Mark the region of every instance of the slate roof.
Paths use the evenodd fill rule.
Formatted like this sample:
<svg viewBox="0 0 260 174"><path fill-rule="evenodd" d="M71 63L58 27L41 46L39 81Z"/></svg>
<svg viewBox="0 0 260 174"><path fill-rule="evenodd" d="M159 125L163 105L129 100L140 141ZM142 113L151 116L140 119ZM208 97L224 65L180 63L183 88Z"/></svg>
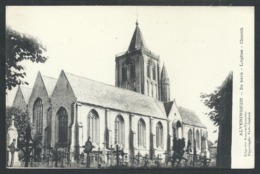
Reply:
<svg viewBox="0 0 260 174"><path fill-rule="evenodd" d="M166 112L167 117L168 116L171 110L172 106L174 102L175 101L172 101L164 103L164 107Z"/></svg>
<svg viewBox="0 0 260 174"><path fill-rule="evenodd" d="M54 90L57 80L57 79L50 77L46 76L42 76L43 81L49 97L51 96Z"/></svg>
<svg viewBox="0 0 260 174"><path fill-rule="evenodd" d="M163 102L161 102L151 97L144 95L125 89L116 87L82 77L78 76L65 72L64 72L69 82L76 97L79 102L92 104L104 107L137 114L156 117L156 118L167 119L165 111Z"/></svg>
<svg viewBox="0 0 260 174"><path fill-rule="evenodd" d="M142 48L147 48L145 43L140 29L138 25L138 23L136 23L136 27L129 46L128 48L128 52L129 51Z"/></svg>
<svg viewBox="0 0 260 174"><path fill-rule="evenodd" d="M19 86L19 87L21 90L23 96L26 103L28 104L28 102L32 92L32 88L27 87L23 86Z"/></svg>
<svg viewBox="0 0 260 174"><path fill-rule="evenodd" d="M199 127L206 128L206 126L205 126L194 112L188 109L182 107L178 107L179 112L182 118L183 123L186 124Z"/></svg>

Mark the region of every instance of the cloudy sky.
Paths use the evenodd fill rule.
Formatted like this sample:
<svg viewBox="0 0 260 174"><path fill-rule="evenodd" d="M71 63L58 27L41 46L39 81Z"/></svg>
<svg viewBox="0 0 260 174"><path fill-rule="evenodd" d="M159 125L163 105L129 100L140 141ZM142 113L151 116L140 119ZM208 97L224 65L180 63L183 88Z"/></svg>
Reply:
<svg viewBox="0 0 260 174"><path fill-rule="evenodd" d="M233 61L238 58L238 51L233 47L239 42L239 30L241 26L241 20L235 20L240 17L241 13L246 12L247 9L240 8L224 7L219 8L215 7L119 7L88 7L84 6L78 7L47 7L16 7L7 7L6 14L6 24L16 30L22 33L27 33L36 37L47 46L47 53L49 58L45 64L38 64L25 61L23 63L26 68L27 74L26 80L29 82L29 86L32 87L38 71L45 75L57 78L62 69L68 72L106 83L114 85L115 81L115 54L126 51L135 28L135 23L138 15L139 25L147 45L150 50L160 55L161 61L166 65L171 84L171 99L175 98L178 106L182 106L195 111L202 121L208 127L209 133L209 139L216 140L217 136L211 132L216 129L204 113L207 109L200 100L200 92L210 93L223 82L229 72L233 70ZM7 101L7 105L11 105L13 101L14 95L17 89L8 92Z"/></svg>

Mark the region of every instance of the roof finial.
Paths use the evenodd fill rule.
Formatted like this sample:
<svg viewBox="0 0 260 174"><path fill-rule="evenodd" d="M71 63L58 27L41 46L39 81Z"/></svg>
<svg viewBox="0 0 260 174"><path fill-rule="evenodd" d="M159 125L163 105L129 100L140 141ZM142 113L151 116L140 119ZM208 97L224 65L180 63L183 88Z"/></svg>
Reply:
<svg viewBox="0 0 260 174"><path fill-rule="evenodd" d="M138 9L136 9L137 16L136 17L136 25L137 27L139 23L138 22Z"/></svg>

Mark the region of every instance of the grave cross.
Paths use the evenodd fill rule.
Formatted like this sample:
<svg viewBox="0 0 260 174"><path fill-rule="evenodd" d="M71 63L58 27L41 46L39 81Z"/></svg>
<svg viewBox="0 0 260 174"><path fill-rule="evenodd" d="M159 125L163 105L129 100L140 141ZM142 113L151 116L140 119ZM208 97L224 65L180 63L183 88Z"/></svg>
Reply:
<svg viewBox="0 0 260 174"><path fill-rule="evenodd" d="M16 139L13 139L13 141L8 147L11 153L11 163L10 167L13 167L14 163L14 154L17 150L18 151L20 150L15 147Z"/></svg>
<svg viewBox="0 0 260 174"><path fill-rule="evenodd" d="M63 150L60 152L61 160L61 167L64 167L64 157L66 157L66 153L65 150Z"/></svg>
<svg viewBox="0 0 260 174"><path fill-rule="evenodd" d="M112 151L115 149L111 147L113 146L111 145L110 149L109 147L107 152L108 153L106 153L108 161L110 160L111 166L112 164ZM111 158L108 157L111 155Z"/></svg>
<svg viewBox="0 0 260 174"><path fill-rule="evenodd" d="M121 152L122 162L122 166L124 163L124 159L125 155L126 155L128 154L124 152L124 149L122 149Z"/></svg>
<svg viewBox="0 0 260 174"><path fill-rule="evenodd" d="M49 166L49 162L51 157L52 157L51 148L49 145L47 148L47 151L45 151L45 155L47 162L47 166Z"/></svg>
<svg viewBox="0 0 260 174"><path fill-rule="evenodd" d="M98 162L98 168L100 168L100 154L102 154L102 150L101 152L99 147L98 150L99 151L94 151L92 152L96 155Z"/></svg>
<svg viewBox="0 0 260 174"><path fill-rule="evenodd" d="M155 158L157 166L158 168L160 166L160 162L162 159L160 154L158 154L156 158Z"/></svg>
<svg viewBox="0 0 260 174"><path fill-rule="evenodd" d="M149 155L147 154L143 157L144 161L144 167L148 167L147 166L149 162Z"/></svg>
<svg viewBox="0 0 260 174"><path fill-rule="evenodd" d="M20 146L19 150L20 149L21 149L24 155L25 167L28 167L28 163L29 163L31 155L30 157L30 155L33 150L34 148L35 150L36 144L33 140L31 136L31 129L29 123L27 127L25 130L25 135L20 135L19 140L21 141ZM24 148L26 149L23 149Z"/></svg>
<svg viewBox="0 0 260 174"><path fill-rule="evenodd" d="M138 157L133 159L137 160L137 164L139 167L140 161L140 157L142 157L139 151L138 154L135 156Z"/></svg>
<svg viewBox="0 0 260 174"><path fill-rule="evenodd" d="M165 155L165 160L166 166L168 166L169 156L169 152L165 151L163 154Z"/></svg>
<svg viewBox="0 0 260 174"><path fill-rule="evenodd" d="M116 155L116 165L119 166L119 158L120 154L122 151L123 150L119 150L119 146L117 144L116 146L116 150L112 152Z"/></svg>
<svg viewBox="0 0 260 174"><path fill-rule="evenodd" d="M87 153L87 158L86 167L89 168L90 166L90 153L93 151L91 150L95 147L91 144L93 143L89 140L91 139L89 135L87 142L86 141L85 146L82 146L86 149L84 149L84 153Z"/></svg>
<svg viewBox="0 0 260 174"><path fill-rule="evenodd" d="M57 143L54 148L50 147L50 148L53 152L53 158L55 159L53 159L55 162L55 167L59 166L58 165L59 156L58 152L58 148Z"/></svg>

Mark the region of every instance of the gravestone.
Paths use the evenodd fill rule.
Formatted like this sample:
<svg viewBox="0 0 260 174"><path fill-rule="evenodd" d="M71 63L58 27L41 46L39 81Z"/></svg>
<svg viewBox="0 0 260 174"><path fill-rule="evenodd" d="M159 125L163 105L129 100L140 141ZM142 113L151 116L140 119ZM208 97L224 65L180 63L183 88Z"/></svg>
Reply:
<svg viewBox="0 0 260 174"><path fill-rule="evenodd" d="M16 167L20 166L20 162L19 161L17 149L18 135L16 127L14 125L14 116L12 116L11 120L11 124L9 128L8 129L6 138L7 146L7 165L10 167Z"/></svg>
<svg viewBox="0 0 260 174"><path fill-rule="evenodd" d="M208 146L208 144L207 135L203 135L201 139L202 140L201 155L202 156L204 157L205 156L208 158L210 158L210 153L208 149L209 149Z"/></svg>

